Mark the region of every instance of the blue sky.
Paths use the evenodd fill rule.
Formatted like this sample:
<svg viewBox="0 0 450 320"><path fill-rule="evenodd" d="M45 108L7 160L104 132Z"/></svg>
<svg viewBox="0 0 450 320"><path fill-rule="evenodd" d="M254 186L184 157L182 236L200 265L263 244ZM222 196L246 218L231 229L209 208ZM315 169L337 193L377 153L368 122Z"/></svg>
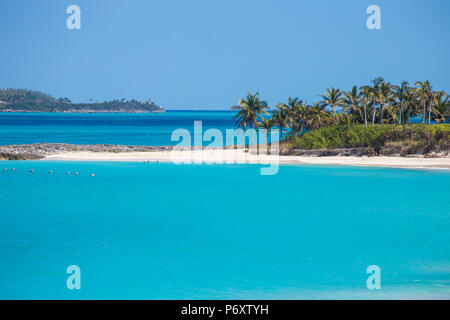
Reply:
<svg viewBox="0 0 450 320"><path fill-rule="evenodd" d="M57 97L70 97L74 102L100 101L121 98L151 99L169 109L213 109L228 108L249 91L258 91L271 105L287 100L288 95L312 101L328 87L348 89L354 84L365 84L378 75L391 82L430 80L436 89L449 91L450 23L450 0L415 1L411 0L380 1L350 0L279 1L251 0L192 0L188 1L112 0L0 0L0 87L19 87L43 91ZM81 7L81 30L67 30L66 25L66 9L71 3ZM366 9L371 3L381 7L381 30L368 30L366 26Z"/></svg>

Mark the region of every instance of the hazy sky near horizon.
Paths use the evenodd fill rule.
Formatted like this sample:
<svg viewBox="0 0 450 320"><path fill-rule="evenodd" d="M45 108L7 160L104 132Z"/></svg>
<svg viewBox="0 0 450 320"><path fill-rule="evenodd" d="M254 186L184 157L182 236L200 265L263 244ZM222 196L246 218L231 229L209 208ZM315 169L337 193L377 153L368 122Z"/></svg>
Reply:
<svg viewBox="0 0 450 320"><path fill-rule="evenodd" d="M363 85L379 75L396 84L405 79L411 83L429 79L435 89L449 91L450 23L450 0L444 0L342 0L287 1L243 0L166 0L162 1L138 0L0 0L0 87L28 88L45 92L57 97L68 97L75 102L99 101L126 98L145 100L149 98L169 109L228 109L249 91L259 91L262 97L272 106L290 96L312 101L328 87L348 89L354 84ZM66 25L66 7L76 3L81 9L81 30L67 30ZM366 9L371 3L381 7L381 30L369 30L366 26Z"/></svg>

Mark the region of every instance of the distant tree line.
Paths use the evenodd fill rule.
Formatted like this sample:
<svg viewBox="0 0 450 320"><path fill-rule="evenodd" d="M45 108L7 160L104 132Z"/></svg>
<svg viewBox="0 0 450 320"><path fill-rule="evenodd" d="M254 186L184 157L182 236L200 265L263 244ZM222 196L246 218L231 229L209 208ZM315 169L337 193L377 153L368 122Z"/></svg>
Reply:
<svg viewBox="0 0 450 320"><path fill-rule="evenodd" d="M161 108L153 103L142 102L134 99L130 100L125 99L92 103L72 103L70 99L66 97L57 99L47 94L37 91L22 89L9 89L0 89L0 111L9 111L48 112L88 111L94 112L98 111L109 112L148 112L161 111Z"/></svg>

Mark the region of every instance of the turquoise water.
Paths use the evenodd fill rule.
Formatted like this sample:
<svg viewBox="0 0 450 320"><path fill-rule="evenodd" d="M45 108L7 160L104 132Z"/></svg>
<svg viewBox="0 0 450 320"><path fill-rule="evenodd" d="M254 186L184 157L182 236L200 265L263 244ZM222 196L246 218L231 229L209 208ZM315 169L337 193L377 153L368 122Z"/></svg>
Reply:
<svg viewBox="0 0 450 320"><path fill-rule="evenodd" d="M183 165L165 164L22 161L4 161L0 173L0 299L204 299L229 298L239 299L358 298L450 298L450 201L448 196L449 172L375 168L300 166L282 166L275 176L260 176L259 165ZM77 264L81 269L81 290L67 290L66 285L66 267ZM366 268L374 264L381 267L381 290L368 290Z"/></svg>
<svg viewBox="0 0 450 320"><path fill-rule="evenodd" d="M235 129L234 113L226 111L169 111L165 113L143 114L111 114L105 113L101 114L59 113L0 113L0 145L23 144L46 142L80 144L111 144L134 145L174 145L179 141L172 141L171 136L173 131L179 128L189 130L193 136L194 121L201 121L204 131L210 128L215 128L221 131L225 138L225 129Z"/></svg>

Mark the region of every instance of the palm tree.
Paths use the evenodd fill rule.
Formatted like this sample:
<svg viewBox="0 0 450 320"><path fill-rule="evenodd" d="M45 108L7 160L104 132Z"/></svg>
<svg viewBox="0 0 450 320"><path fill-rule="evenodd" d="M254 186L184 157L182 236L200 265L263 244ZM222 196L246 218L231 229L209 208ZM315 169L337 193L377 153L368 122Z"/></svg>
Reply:
<svg viewBox="0 0 450 320"><path fill-rule="evenodd" d="M426 117L427 109L431 107L431 103L433 92L432 93L432 88L429 81L428 80L424 82L419 81L414 84L418 87L414 89L419 101L422 105L423 109L423 117L422 122L426 124Z"/></svg>
<svg viewBox="0 0 450 320"><path fill-rule="evenodd" d="M262 120L263 121L259 123L259 127L265 130L266 134L267 150L268 153L269 145L269 137L273 127L275 126L275 123L273 119L271 117L270 119L266 119Z"/></svg>
<svg viewBox="0 0 450 320"><path fill-rule="evenodd" d="M288 103L287 106L289 110L294 110L296 106L299 101L299 98L298 97L294 98L289 97L288 99Z"/></svg>
<svg viewBox="0 0 450 320"><path fill-rule="evenodd" d="M364 86L364 94L371 103L373 107L372 112L372 125L375 125L377 105L380 112L380 124L383 124L384 118L384 111L388 106L388 104L393 102L392 93L393 86L389 83L386 83L382 77L377 77L371 81L373 86L372 87L368 86Z"/></svg>
<svg viewBox="0 0 450 320"><path fill-rule="evenodd" d="M367 116L367 108L372 99L371 88L370 86L362 86L361 88L361 92L360 96L361 102L364 112L364 120L365 128L367 128L368 119Z"/></svg>
<svg viewBox="0 0 450 320"><path fill-rule="evenodd" d="M363 119L363 116L361 111L360 100L361 96L359 91L358 90L357 86L353 86L351 91L345 92L347 91L343 91L344 93L344 100L343 100L346 106L345 106L343 110L344 112L348 112L352 117L353 121L355 121L359 122L359 120Z"/></svg>
<svg viewBox="0 0 450 320"><path fill-rule="evenodd" d="M441 122L445 122L447 117L449 116L450 103L448 100L448 95L443 91L435 91L433 93L432 106L429 110L429 125L431 122L431 112L433 112L436 116L436 121Z"/></svg>
<svg viewBox="0 0 450 320"><path fill-rule="evenodd" d="M336 106L342 106L344 102L343 103L343 98L341 97L342 93L342 91L333 87L333 88L330 89L328 88L325 94L326 95L321 95L322 99L323 99L322 104L325 106L331 106L332 108L333 113L336 114Z"/></svg>
<svg viewBox="0 0 450 320"><path fill-rule="evenodd" d="M299 125L299 121L297 113L297 105L303 102L297 98L293 98L289 97L288 100L288 105L284 104L284 108L286 112L286 117L287 127L290 127L290 133L291 135L296 133Z"/></svg>
<svg viewBox="0 0 450 320"><path fill-rule="evenodd" d="M418 114L418 110L420 107L420 102L413 88L409 88L408 94L405 97L405 103L406 105L405 112L407 115L407 123L411 123L411 116L414 116Z"/></svg>
<svg viewBox="0 0 450 320"><path fill-rule="evenodd" d="M259 120L263 121L265 119L261 116L264 114L268 114L264 109L268 108L267 101L261 101L259 97L259 93L257 92L253 94L249 92L246 98L241 98L239 101L239 105L232 106L230 110L238 110L238 113L232 118L237 120L238 128L246 129L247 128L251 129L256 128L257 130ZM253 146L253 135L251 132L251 143Z"/></svg>
<svg viewBox="0 0 450 320"><path fill-rule="evenodd" d="M325 106L320 102L316 102L311 106L305 106L304 125L305 130L309 130L318 129L329 125L336 120L336 115L330 116L330 113L324 110Z"/></svg>
<svg viewBox="0 0 450 320"><path fill-rule="evenodd" d="M276 110L274 110L272 114L273 114L272 118L274 121L278 126L280 130L280 142L282 141L283 137L283 129L288 126L288 108L286 104L282 103L276 105Z"/></svg>
<svg viewBox="0 0 450 320"><path fill-rule="evenodd" d="M377 84L377 85L375 89L375 98L380 107L380 124L383 125L384 117L384 111L388 104L392 102L392 90L393 86L389 83L387 83L383 80Z"/></svg>
<svg viewBox="0 0 450 320"><path fill-rule="evenodd" d="M384 84L384 79L381 77L377 77L371 81L373 86L368 88L370 88L370 98L372 102L373 109L372 118L372 125L376 124L375 123L376 117L377 103L381 107L379 95L380 87L383 82Z"/></svg>
<svg viewBox="0 0 450 320"><path fill-rule="evenodd" d="M297 103L296 110L297 120L298 118L297 132L300 136L301 135L303 134L306 129L307 131L308 122L311 118L313 114L312 107L301 101Z"/></svg>
<svg viewBox="0 0 450 320"><path fill-rule="evenodd" d="M404 103L408 101L410 92L410 88L407 81L402 81L400 86L393 86L394 91L394 95L398 102L398 124L402 124L402 115L404 111Z"/></svg>
<svg viewBox="0 0 450 320"><path fill-rule="evenodd" d="M437 115L436 121L440 123L447 122L450 117L450 102L448 99L448 95L443 91L438 91L436 92L435 93L435 100L434 111Z"/></svg>

